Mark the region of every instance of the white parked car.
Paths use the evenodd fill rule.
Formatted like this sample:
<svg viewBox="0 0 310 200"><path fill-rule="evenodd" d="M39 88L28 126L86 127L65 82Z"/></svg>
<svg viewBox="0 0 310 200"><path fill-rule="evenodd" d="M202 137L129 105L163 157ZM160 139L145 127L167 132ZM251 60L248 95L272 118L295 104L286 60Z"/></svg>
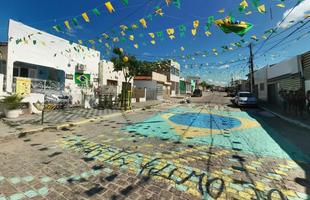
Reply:
<svg viewBox="0 0 310 200"><path fill-rule="evenodd" d="M239 106L256 106L257 104L257 99L252 93L248 92L238 92L236 96L235 97L235 104Z"/></svg>

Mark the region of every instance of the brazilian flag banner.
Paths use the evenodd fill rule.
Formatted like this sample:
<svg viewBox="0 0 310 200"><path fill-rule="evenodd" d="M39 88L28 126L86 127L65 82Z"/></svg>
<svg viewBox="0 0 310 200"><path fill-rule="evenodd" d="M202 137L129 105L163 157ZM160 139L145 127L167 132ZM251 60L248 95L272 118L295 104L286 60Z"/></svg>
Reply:
<svg viewBox="0 0 310 200"><path fill-rule="evenodd" d="M215 24L220 27L223 32L226 33L234 33L242 37L243 36L251 29L252 29L253 25L249 23L243 21L235 20L233 17L229 16L224 19L220 19L215 21Z"/></svg>
<svg viewBox="0 0 310 200"><path fill-rule="evenodd" d="M87 85L85 84L89 85L90 83L90 74L79 73L75 73L75 83L78 85Z"/></svg>

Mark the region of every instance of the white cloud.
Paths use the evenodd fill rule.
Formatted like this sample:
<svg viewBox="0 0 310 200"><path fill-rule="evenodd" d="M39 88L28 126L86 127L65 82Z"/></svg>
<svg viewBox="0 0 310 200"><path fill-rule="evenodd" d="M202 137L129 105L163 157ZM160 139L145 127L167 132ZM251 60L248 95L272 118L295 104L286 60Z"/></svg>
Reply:
<svg viewBox="0 0 310 200"><path fill-rule="evenodd" d="M213 82L213 80L212 79L208 79L209 82Z"/></svg>
<svg viewBox="0 0 310 200"><path fill-rule="evenodd" d="M281 25L280 26L280 22L278 22L278 27L283 28L287 28L291 25L292 25L291 21L297 22L298 21L302 20L306 14L310 14L310 0L303 0L292 12L290 11L294 8L291 8L285 11L283 15L283 20L289 13L289 16L285 19Z"/></svg>
<svg viewBox="0 0 310 200"><path fill-rule="evenodd" d="M223 65L218 68L220 69L226 69L230 67L227 63L226 65Z"/></svg>

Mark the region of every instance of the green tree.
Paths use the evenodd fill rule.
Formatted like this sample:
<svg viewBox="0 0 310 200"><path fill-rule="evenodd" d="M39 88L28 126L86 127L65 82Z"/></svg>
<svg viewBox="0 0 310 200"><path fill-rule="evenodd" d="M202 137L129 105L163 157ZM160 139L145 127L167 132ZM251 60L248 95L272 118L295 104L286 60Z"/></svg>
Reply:
<svg viewBox="0 0 310 200"><path fill-rule="evenodd" d="M138 61L136 58L136 57L130 55L126 55L121 48L116 47L116 48L113 49L113 53L116 55L111 58L111 62L113 62L114 66L114 71L122 71L124 75L125 81L127 84L128 85L133 78L138 75L138 73L142 64L142 62Z"/></svg>
<svg viewBox="0 0 310 200"><path fill-rule="evenodd" d="M199 84L203 89L204 91L208 86L209 85L205 82L207 81L203 81Z"/></svg>

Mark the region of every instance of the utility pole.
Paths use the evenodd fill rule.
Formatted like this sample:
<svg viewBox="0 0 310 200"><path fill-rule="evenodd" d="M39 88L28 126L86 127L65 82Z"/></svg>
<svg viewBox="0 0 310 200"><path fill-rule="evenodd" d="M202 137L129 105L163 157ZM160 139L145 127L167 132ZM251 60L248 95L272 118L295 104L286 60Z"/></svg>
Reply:
<svg viewBox="0 0 310 200"><path fill-rule="evenodd" d="M253 93L254 91L254 85L255 87L254 78L254 65L253 50L252 51L253 46L251 42L249 46L250 50L250 67L249 65L250 71L249 77L250 79L250 92Z"/></svg>

